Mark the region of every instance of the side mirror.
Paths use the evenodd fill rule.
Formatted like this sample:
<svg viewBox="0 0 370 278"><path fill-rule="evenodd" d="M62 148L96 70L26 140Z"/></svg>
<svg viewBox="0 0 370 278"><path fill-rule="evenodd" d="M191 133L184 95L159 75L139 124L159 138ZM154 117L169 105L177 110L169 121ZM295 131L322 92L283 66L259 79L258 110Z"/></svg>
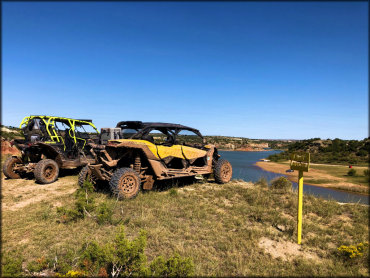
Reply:
<svg viewBox="0 0 370 278"><path fill-rule="evenodd" d="M207 141L204 137L203 139L203 144L206 144L207 142Z"/></svg>

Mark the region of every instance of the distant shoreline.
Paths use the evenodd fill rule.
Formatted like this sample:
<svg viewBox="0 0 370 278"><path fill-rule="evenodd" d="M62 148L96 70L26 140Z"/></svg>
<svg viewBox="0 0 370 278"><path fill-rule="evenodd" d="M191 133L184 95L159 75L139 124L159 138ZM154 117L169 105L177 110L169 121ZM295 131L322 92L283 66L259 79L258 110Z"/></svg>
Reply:
<svg viewBox="0 0 370 278"><path fill-rule="evenodd" d="M234 151L249 152L256 152L269 151L273 151L277 149L266 149L256 150L252 150L236 149L218 149L218 151L230 151L230 152Z"/></svg>
<svg viewBox="0 0 370 278"><path fill-rule="evenodd" d="M362 195L369 196L369 187L348 182L343 179L333 176L323 170L311 169L306 174L305 172L304 176L308 181L313 179L317 180L324 179L332 182L320 183L320 184L309 182L304 181L304 183L309 185L326 188L334 189L344 191L349 193L358 194ZM273 162L257 161L255 165L266 171L285 175L290 181L297 182L298 178L298 171L292 172L286 172L287 169L289 169L289 165L280 163Z"/></svg>

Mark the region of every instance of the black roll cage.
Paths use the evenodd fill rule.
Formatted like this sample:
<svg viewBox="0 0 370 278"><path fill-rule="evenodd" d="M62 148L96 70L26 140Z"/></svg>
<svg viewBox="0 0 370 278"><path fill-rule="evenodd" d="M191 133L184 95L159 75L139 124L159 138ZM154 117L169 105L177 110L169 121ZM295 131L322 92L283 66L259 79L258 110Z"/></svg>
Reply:
<svg viewBox="0 0 370 278"><path fill-rule="evenodd" d="M153 130L158 130L167 136L171 136L173 142L175 142L179 133L183 130L187 130L193 132L203 140L205 139L200 132L196 129L189 127L177 124L163 123L155 123L149 122L145 123L138 121L122 121L117 123L116 127L123 129L133 129L138 131L134 134L128 139L140 139L144 137L149 134Z"/></svg>

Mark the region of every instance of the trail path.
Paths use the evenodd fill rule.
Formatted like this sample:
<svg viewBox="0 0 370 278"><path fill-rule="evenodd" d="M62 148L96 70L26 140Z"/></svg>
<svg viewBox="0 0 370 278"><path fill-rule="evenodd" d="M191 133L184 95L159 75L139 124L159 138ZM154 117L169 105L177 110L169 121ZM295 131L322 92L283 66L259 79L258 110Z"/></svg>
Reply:
<svg viewBox="0 0 370 278"><path fill-rule="evenodd" d="M49 184L37 184L34 179L9 179L4 177L4 175L1 175L2 181L2 186L1 190L2 198L2 207L3 211L9 210L14 211L35 203L38 203L44 200L48 200L53 199L57 197L65 195L67 196L73 193L76 189L77 180L75 176L59 177L57 181L53 183Z"/></svg>

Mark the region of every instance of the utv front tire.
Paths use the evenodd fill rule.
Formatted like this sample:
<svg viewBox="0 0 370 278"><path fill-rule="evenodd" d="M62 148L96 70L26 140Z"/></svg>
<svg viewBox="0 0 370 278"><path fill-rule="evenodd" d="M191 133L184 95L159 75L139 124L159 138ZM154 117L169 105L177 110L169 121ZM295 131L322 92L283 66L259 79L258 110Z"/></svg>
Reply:
<svg viewBox="0 0 370 278"><path fill-rule="evenodd" d="M117 196L120 199L130 199L136 197L140 190L140 179L136 171L130 168L119 168L114 172L110 181L109 182L110 188L113 194Z"/></svg>
<svg viewBox="0 0 370 278"><path fill-rule="evenodd" d="M230 181L232 176L232 167L229 161L222 159L221 159L217 161L214 166L214 177L216 182L220 184L222 184L226 183Z"/></svg>
<svg viewBox="0 0 370 278"><path fill-rule="evenodd" d="M17 157L10 157L6 159L3 166L3 172L6 177L10 179L19 179L20 177L20 175L13 170L14 166L18 163L22 163L21 159Z"/></svg>
<svg viewBox="0 0 370 278"><path fill-rule="evenodd" d="M36 181L42 184L46 184L53 183L58 178L59 174L59 167L57 163L54 160L50 159L45 159L40 161L36 164L36 166L34 172L34 174Z"/></svg>

